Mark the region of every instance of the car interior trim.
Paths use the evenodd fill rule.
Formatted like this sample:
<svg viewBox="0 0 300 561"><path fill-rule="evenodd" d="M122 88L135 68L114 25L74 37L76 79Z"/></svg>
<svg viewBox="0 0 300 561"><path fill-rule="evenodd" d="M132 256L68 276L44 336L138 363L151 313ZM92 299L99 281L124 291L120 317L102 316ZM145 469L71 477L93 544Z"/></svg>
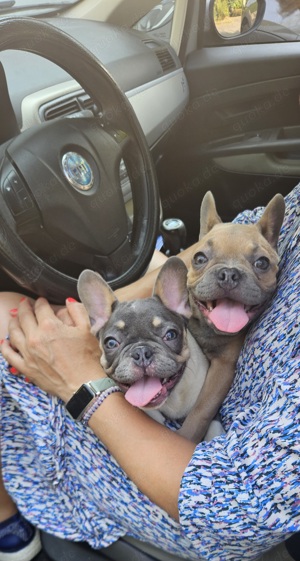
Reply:
<svg viewBox="0 0 300 561"><path fill-rule="evenodd" d="M126 94L137 116L146 137L149 146L152 147L164 134L181 114L189 99L189 91L187 81L183 71L179 70L166 77L162 77L150 84L135 89L130 91Z"/></svg>
<svg viewBox="0 0 300 561"><path fill-rule="evenodd" d="M188 0L182 0L175 2L174 12L171 33L170 40L170 44L178 55L179 53L182 40L183 33L188 4Z"/></svg>
<svg viewBox="0 0 300 561"><path fill-rule="evenodd" d="M188 101L189 93L187 81L182 69L178 69L173 72L158 79L128 91L126 94L137 115L147 139L149 146L153 146L163 135L163 134L174 122L178 118ZM66 82L49 87L29 95L22 100L22 130L41 123L40 108L47 103L57 100L72 93L80 95L83 91L75 80L71 80Z"/></svg>

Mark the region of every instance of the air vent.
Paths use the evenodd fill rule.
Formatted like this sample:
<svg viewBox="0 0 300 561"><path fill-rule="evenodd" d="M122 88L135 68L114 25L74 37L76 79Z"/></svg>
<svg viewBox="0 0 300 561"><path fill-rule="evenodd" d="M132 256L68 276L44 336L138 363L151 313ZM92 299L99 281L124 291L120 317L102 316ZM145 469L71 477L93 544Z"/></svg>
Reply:
<svg viewBox="0 0 300 561"><path fill-rule="evenodd" d="M88 94L83 94L78 98L80 105L82 109L93 110L95 109L95 105L94 103Z"/></svg>
<svg viewBox="0 0 300 561"><path fill-rule="evenodd" d="M83 114L87 111L92 111L95 115L98 111L97 108L88 94L82 90L75 93L57 98L41 106L39 112L41 121L50 121L54 119L76 114Z"/></svg>
<svg viewBox="0 0 300 561"><path fill-rule="evenodd" d="M158 50L155 53L157 57L164 72L168 72L176 68L176 64L171 54L167 48L162 49Z"/></svg>
<svg viewBox="0 0 300 561"><path fill-rule="evenodd" d="M53 119L69 115L80 111L80 107L77 99L73 97L73 99L57 101L44 109L43 114L44 120L47 121L53 120Z"/></svg>

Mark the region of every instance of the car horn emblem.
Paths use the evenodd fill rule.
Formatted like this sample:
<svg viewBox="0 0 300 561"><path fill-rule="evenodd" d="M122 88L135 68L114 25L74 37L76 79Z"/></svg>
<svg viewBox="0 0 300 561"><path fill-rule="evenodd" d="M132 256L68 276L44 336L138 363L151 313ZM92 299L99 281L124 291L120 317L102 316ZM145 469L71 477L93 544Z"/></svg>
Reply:
<svg viewBox="0 0 300 561"><path fill-rule="evenodd" d="M82 191L86 191L92 188L94 182L94 178L93 173L91 167L86 160L79 154L75 152L67 152L62 158L62 165L64 174L66 178L73 187L77 189Z"/></svg>

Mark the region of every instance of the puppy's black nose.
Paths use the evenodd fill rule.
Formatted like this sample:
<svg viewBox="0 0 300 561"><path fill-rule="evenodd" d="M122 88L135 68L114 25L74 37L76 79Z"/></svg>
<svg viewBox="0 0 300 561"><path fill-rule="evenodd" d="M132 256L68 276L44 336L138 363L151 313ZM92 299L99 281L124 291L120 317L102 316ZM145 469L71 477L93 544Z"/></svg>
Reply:
<svg viewBox="0 0 300 561"><path fill-rule="evenodd" d="M153 350L149 347L145 345L134 348L133 351L132 349L131 355L135 363L139 366L147 366L151 363L153 355Z"/></svg>
<svg viewBox="0 0 300 561"><path fill-rule="evenodd" d="M240 272L235 268L230 268L224 267L218 271L217 276L218 283L222 288L226 288L231 289L235 288L239 283L241 276Z"/></svg>

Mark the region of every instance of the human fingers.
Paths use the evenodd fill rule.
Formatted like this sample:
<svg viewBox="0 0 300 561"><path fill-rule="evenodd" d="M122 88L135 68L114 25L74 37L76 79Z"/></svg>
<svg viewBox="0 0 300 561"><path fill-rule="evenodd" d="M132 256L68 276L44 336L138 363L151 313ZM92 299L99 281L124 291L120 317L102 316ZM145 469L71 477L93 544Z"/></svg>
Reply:
<svg viewBox="0 0 300 561"><path fill-rule="evenodd" d="M17 352L21 352L20 346L24 348L25 342L25 338L24 333L20 326L19 319L17 316L11 318L8 323L8 333L9 339L7 343L8 343L9 347L13 348L13 350Z"/></svg>
<svg viewBox="0 0 300 561"><path fill-rule="evenodd" d="M50 310L50 320L44 320L42 315L42 319L38 320L35 310L30 307L26 302L20 304L17 316L11 319L8 326L8 330L10 345L15 351L19 353L22 359L16 357L9 349L4 352L8 353L7 360L15 367L27 376L35 371L39 378L46 365L53 363L53 353L52 344L53 340L59 339L59 334L62 330L71 328L65 326L61 321L56 318L54 312L45 300L47 310Z"/></svg>
<svg viewBox="0 0 300 561"><path fill-rule="evenodd" d="M61 321L56 318L55 311L58 307L51 306L46 299L40 298L35 301L31 301L30 299L23 297L19 303L18 308L12 311L17 312L10 315L18 320L18 324L27 339L29 338L34 339L35 335L37 335L42 323L45 335L59 324L62 325ZM13 342L11 335L11 329L16 327L16 323L10 323L9 331L11 342ZM41 331L39 335L43 335Z"/></svg>
<svg viewBox="0 0 300 561"><path fill-rule="evenodd" d="M24 357L12 348L7 340L3 340L0 345L0 349L4 358L5 358L9 365L9 371L15 376L20 377L18 376L24 377L25 381L34 384L49 394L56 395L65 401L67 401L77 388L78 384L70 389L63 379L61 375L46 362L42 360L36 360L35 357L25 351L26 353L25 357Z"/></svg>
<svg viewBox="0 0 300 561"><path fill-rule="evenodd" d="M8 331L8 323L12 316L11 311L18 308L20 302L23 298L23 295L16 293L4 292L0 292L0 307L1 311L0 318L0 338L6 338Z"/></svg>
<svg viewBox="0 0 300 561"><path fill-rule="evenodd" d="M37 324L41 324L44 320L49 321L53 321L57 320L57 318L55 310L49 303L45 298L40 297L35 301L34 306L34 313L36 318Z"/></svg>
<svg viewBox="0 0 300 561"><path fill-rule="evenodd" d="M12 345L10 340L6 339L2 339L0 342L0 351L2 355L8 364L8 371L15 376L24 376L25 382L32 382L26 374L27 371L24 360L22 356Z"/></svg>
<svg viewBox="0 0 300 561"><path fill-rule="evenodd" d="M17 375L21 373L25 374L24 369L24 361L16 346L11 344L10 340L5 339L0 341L0 348L2 355L8 363L10 365L9 368L11 372Z"/></svg>
<svg viewBox="0 0 300 561"><path fill-rule="evenodd" d="M25 331L34 329L37 325L37 323L33 307L34 303L28 299L24 297L20 301L15 313L11 314L11 316L17 318L19 323ZM16 324L11 321L9 325L13 326Z"/></svg>
<svg viewBox="0 0 300 561"><path fill-rule="evenodd" d="M49 345L49 339L51 339L51 334L58 328L64 327L63 323L55 316L55 312L45 298L40 298L32 304L27 298L21 301L18 307L18 314L9 322L8 331L11 343L21 354L26 360L36 354L45 359L51 359L51 351Z"/></svg>
<svg viewBox="0 0 300 561"><path fill-rule="evenodd" d="M74 323L66 307L62 308L60 308L56 313L56 315L63 324L69 326L74 326Z"/></svg>
<svg viewBox="0 0 300 561"><path fill-rule="evenodd" d="M42 327L37 326L33 333L24 333L17 317L11 319L9 327L10 341L2 341L1 348L3 356L10 365L10 372L16 376L23 375L32 383L48 393L59 397L65 401L76 391L81 384L81 375L85 373L84 362L80 365L79 378L77 383L77 375L73 376L79 357L72 359L79 347L82 338L75 337L75 341L66 337L62 339L66 330L74 330L74 327L67 327L59 321L49 331L49 326L45 321ZM92 365L97 364L96 360L91 360Z"/></svg>
<svg viewBox="0 0 300 561"><path fill-rule="evenodd" d="M90 322L88 314L83 304L71 298L66 299L66 306L69 314L72 319L74 326L81 327L90 330Z"/></svg>

